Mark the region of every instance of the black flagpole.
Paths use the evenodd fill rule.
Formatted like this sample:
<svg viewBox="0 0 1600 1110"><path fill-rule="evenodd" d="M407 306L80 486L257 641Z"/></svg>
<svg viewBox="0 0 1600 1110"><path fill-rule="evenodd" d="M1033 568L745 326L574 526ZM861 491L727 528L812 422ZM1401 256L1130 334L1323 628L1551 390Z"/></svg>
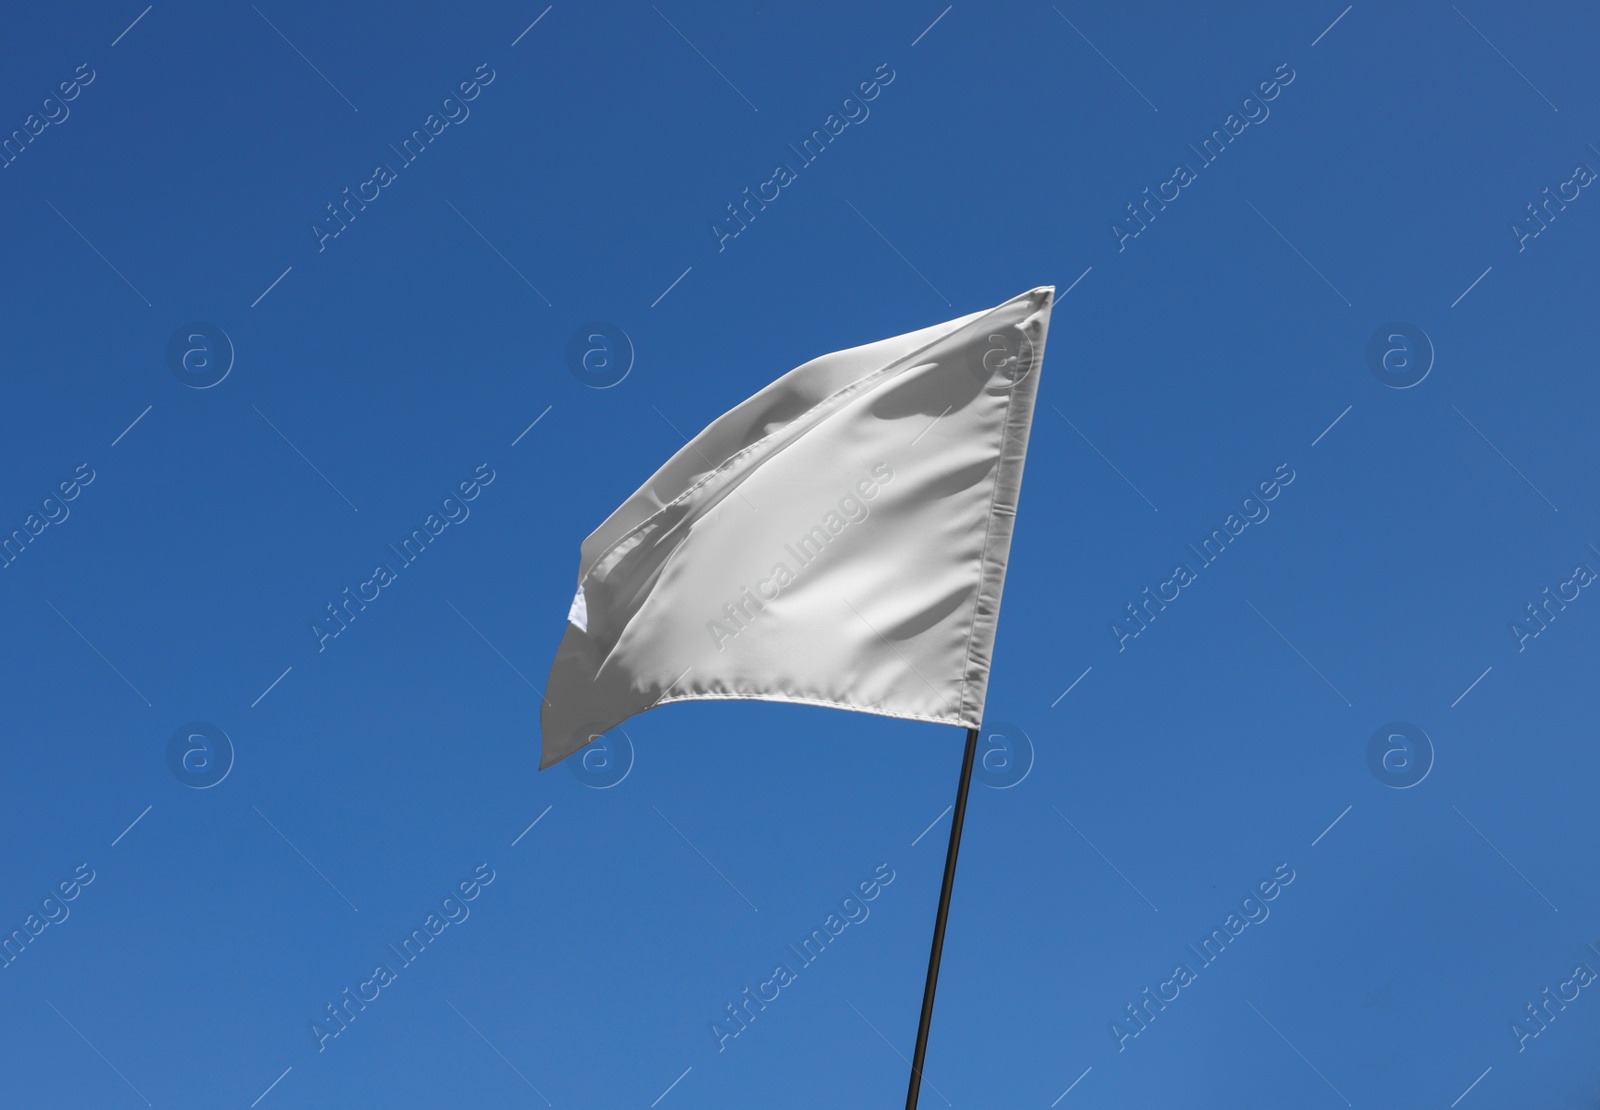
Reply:
<svg viewBox="0 0 1600 1110"><path fill-rule="evenodd" d="M906 1110L917 1110L924 1060L931 1022L945 931L953 886L968 794L976 755L979 729L969 729L954 811L941 892L939 901L918 1033L913 1058Z"/></svg>

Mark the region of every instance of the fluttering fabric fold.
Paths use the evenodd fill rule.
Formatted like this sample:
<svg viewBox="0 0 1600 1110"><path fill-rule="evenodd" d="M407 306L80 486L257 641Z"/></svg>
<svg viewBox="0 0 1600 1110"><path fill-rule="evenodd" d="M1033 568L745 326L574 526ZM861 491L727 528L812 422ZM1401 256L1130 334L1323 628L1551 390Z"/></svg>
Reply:
<svg viewBox="0 0 1600 1110"><path fill-rule="evenodd" d="M541 715L543 767L550 767L625 720L658 704L701 699L751 699L802 703L966 727L980 727L1003 585L1054 290L1043 286L983 312L812 360L792 370L709 425L666 463L582 543L577 594L552 668Z"/></svg>

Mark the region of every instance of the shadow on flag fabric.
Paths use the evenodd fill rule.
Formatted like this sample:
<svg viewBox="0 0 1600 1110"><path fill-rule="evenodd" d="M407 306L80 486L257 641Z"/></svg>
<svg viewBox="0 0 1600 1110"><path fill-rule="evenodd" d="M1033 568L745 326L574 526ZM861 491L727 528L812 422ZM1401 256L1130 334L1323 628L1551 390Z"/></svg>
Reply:
<svg viewBox="0 0 1600 1110"><path fill-rule="evenodd" d="M672 701L752 699L815 705L970 728L980 728L1001 597L1054 289L1041 286L990 310L815 359L794 369L710 424L610 516L582 545L577 590L544 696L541 769L551 766L637 713Z"/></svg>

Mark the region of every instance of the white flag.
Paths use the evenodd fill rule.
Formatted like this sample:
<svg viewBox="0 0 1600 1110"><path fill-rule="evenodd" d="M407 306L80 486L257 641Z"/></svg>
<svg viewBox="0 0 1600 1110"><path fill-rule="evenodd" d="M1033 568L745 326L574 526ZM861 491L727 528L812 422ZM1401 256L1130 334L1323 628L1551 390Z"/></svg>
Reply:
<svg viewBox="0 0 1600 1110"><path fill-rule="evenodd" d="M1054 289L1042 286L984 312L813 360L791 371L708 426L611 515L582 545L578 588L544 696L542 768L551 766L635 714L674 701L751 698L815 705L973 728L980 728L1003 584Z"/></svg>

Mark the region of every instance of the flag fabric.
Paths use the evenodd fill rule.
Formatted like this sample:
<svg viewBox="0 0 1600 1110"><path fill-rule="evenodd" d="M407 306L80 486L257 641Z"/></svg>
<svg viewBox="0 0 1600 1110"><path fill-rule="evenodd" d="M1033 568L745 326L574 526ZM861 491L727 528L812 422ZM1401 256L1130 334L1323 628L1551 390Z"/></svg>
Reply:
<svg viewBox="0 0 1600 1110"><path fill-rule="evenodd" d="M981 724L1003 585L1054 289L1042 286L990 310L815 359L792 370L706 427L582 543L577 591L547 685L542 715L542 768L551 766L643 710L683 700L748 699L800 703L973 728Z"/></svg>

